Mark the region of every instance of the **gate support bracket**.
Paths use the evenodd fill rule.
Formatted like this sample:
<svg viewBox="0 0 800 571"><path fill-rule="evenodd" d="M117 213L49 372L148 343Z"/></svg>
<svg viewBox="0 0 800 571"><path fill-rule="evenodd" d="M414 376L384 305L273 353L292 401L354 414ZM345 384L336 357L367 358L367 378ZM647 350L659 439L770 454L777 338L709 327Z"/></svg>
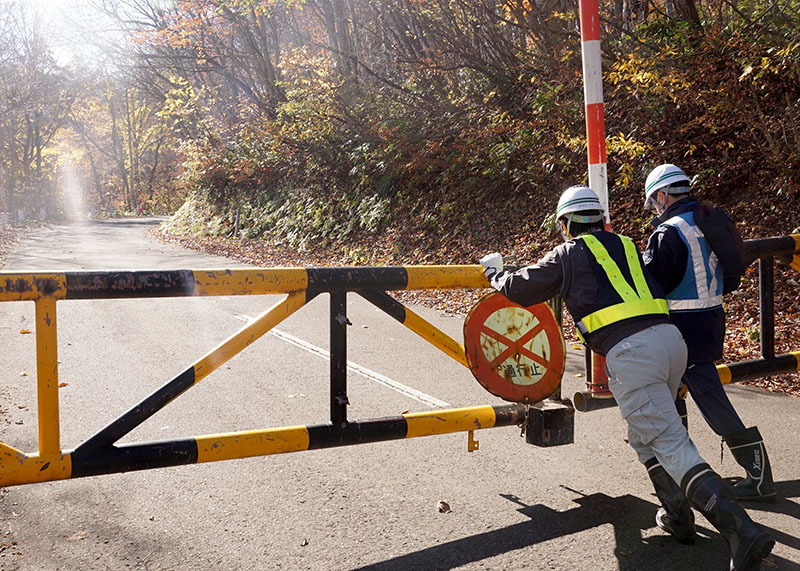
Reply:
<svg viewBox="0 0 800 571"><path fill-rule="evenodd" d="M569 399L557 400L548 399L534 405L530 406L525 428L525 435L527 443L542 447L549 447L570 444L574 443L574 417L575 409Z"/></svg>
<svg viewBox="0 0 800 571"><path fill-rule="evenodd" d="M474 430L469 430L468 433L468 445L467 449L469 453L479 449L479 441L474 439Z"/></svg>

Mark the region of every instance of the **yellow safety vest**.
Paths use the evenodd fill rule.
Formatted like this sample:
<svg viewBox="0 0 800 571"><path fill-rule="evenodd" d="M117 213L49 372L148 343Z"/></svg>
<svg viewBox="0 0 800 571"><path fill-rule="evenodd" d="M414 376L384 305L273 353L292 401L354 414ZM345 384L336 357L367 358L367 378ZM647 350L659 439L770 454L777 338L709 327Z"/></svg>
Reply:
<svg viewBox="0 0 800 571"><path fill-rule="evenodd" d="M582 239L606 274L610 282L623 301L620 303L603 308L583 317L576 325L581 341L584 334L591 333L603 327L626 319L645 315L658 314L669 315L668 306L666 300L661 298L654 299L644 277L633 240L623 236L619 236L623 244L629 270L637 291L630 286L623 276L616 262L612 259L607 250L595 236L588 234L577 238Z"/></svg>

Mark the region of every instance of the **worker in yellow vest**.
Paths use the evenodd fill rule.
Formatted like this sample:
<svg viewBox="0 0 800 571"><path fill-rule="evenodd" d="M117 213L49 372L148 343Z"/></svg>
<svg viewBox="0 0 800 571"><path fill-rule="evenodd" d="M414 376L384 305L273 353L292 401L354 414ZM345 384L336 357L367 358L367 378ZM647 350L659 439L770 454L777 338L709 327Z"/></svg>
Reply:
<svg viewBox="0 0 800 571"><path fill-rule="evenodd" d="M596 194L586 186L573 186L563 193L557 206L556 218L565 241L536 263L513 272L504 271L501 254L495 253L483 257L480 262L492 286L512 301L526 307L540 303L560 294L575 323L580 336L591 350L605 357L610 389L628 426L628 439L651 478L662 503L656 518L657 525L684 543L693 543L696 535L691 504L703 514L727 540L731 554L731 570L755 569L774 547L774 542L763 528L754 522L736 501L728 485L704 461L682 423L674 403L686 365L687 349L680 332L669 320L667 303L661 287L644 269L640 254L631 239L604 230L604 210Z"/></svg>

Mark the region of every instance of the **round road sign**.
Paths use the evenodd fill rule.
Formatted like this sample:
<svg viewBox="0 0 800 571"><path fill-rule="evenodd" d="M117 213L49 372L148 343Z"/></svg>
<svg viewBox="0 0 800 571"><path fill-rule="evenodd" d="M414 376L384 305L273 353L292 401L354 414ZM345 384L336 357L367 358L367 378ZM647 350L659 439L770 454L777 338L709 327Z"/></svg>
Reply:
<svg viewBox="0 0 800 571"><path fill-rule="evenodd" d="M532 404L544 400L558 387L565 369L566 350L563 335L549 304L543 303L525 308L512 302L498 292L492 292L483 298L472 308L465 321L464 328L466 357L470 369L479 383L491 393L508 401Z"/></svg>

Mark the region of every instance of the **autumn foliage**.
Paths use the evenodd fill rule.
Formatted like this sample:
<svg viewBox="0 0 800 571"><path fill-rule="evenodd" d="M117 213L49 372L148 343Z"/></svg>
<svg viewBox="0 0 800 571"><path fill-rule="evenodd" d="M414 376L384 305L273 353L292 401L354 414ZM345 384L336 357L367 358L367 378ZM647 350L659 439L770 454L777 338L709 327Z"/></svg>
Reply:
<svg viewBox="0 0 800 571"><path fill-rule="evenodd" d="M219 219L213 231L248 238L275 237L297 247L343 244L378 235L382 249L376 255L446 257L466 256L490 243L531 257L548 238L542 228L559 191L586 176L580 49L576 6L565 4L548 11L528 2L361 2L357 0L253 1L183 0L135 32L144 77L165 94L161 112L181 133L183 160L182 184ZM719 202L743 219L747 236L790 232L798 223L773 208L778 200L797 205L799 188L798 61L795 11L768 8L757 19L724 3L706 3L695 21L666 13L658 2L648 14L616 13L612 5L603 4L606 123L612 216L616 225L639 238L648 231L639 205L643 176L652 165L668 160L679 164L696 177L704 196Z"/></svg>
<svg viewBox="0 0 800 571"><path fill-rule="evenodd" d="M195 128L184 134L182 183L191 196L167 227L167 232L234 238L255 263L270 263L281 250L298 259L339 263L473 263L489 249L515 254L520 262L534 260L557 239L551 232L553 204L565 186L586 181L582 78L577 4L514 2L309 0L293 2L184 0L170 17L137 35L141 56L159 67L158 83L168 69L191 89L191 96L168 90L176 117L196 116ZM640 3L638 13L601 1L610 201L613 227L642 242L649 233L648 217L642 210L642 184L649 169L661 162L676 162L694 177L701 198L721 204L736 217L746 238L798 232L800 198L800 64L796 4L708 2L697 8L693 2ZM731 330L745 356L752 353L756 315L750 312ZM777 296L787 314L797 291L783 285ZM784 349L791 343L787 322L779 322L778 342ZM752 280L742 291L754 296L757 287Z"/></svg>

